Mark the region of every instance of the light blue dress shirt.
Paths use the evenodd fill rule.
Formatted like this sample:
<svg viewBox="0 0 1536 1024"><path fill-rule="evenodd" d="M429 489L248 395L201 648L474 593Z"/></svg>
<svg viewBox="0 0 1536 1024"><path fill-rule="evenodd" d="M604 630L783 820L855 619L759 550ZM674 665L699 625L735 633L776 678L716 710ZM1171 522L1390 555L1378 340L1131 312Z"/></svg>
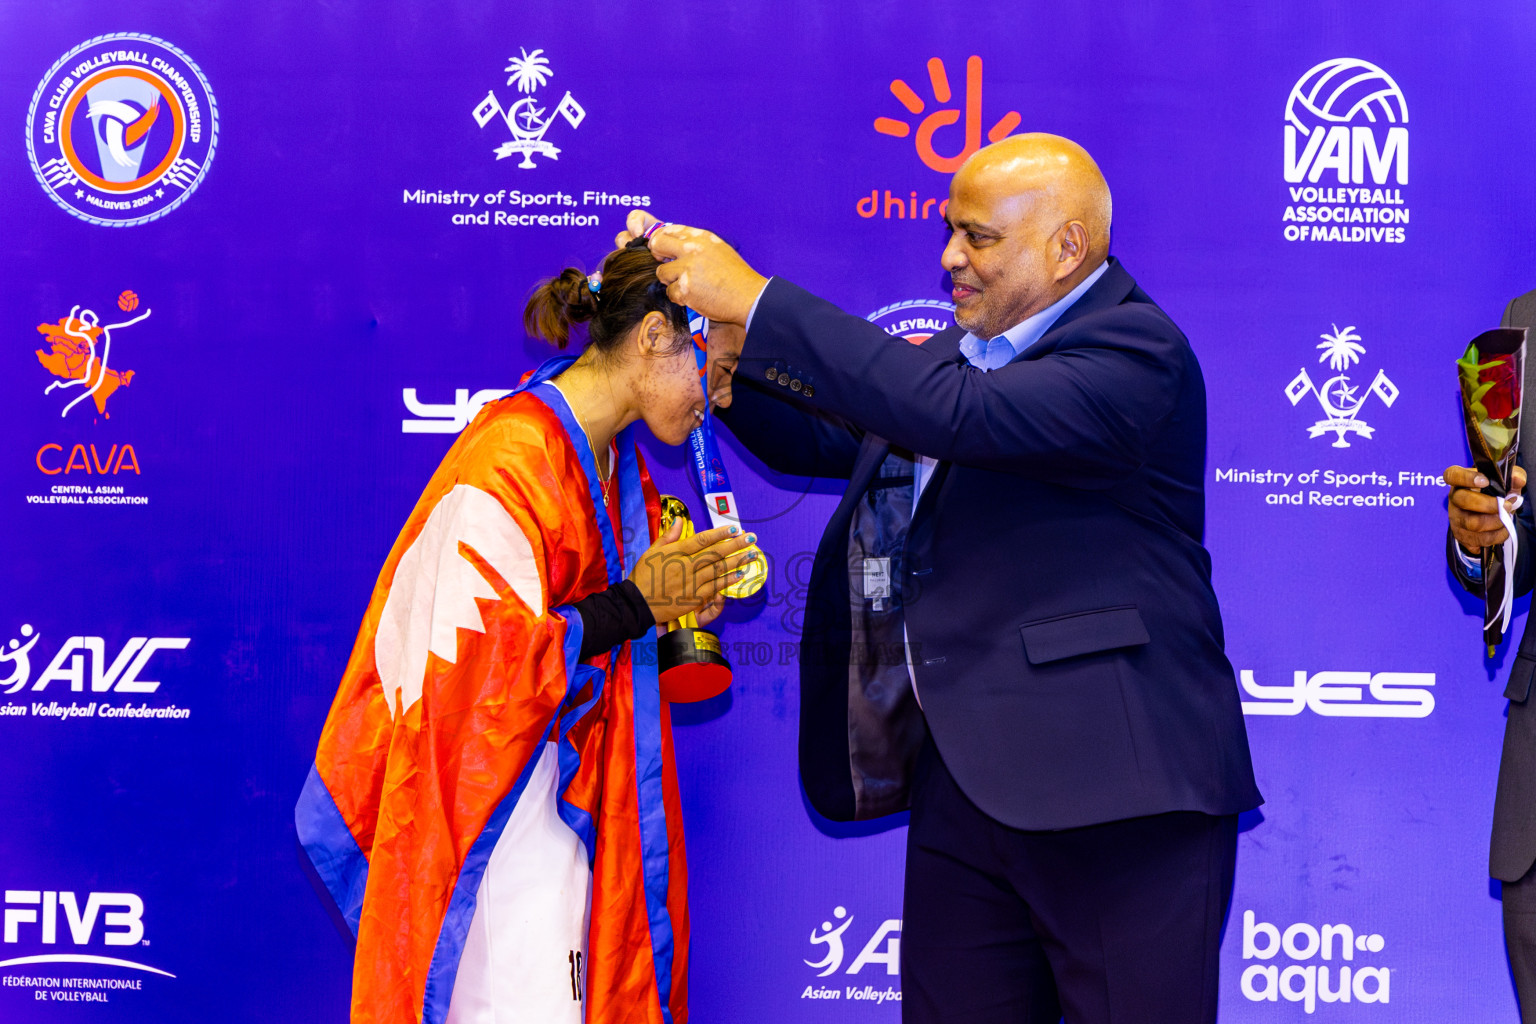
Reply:
<svg viewBox="0 0 1536 1024"><path fill-rule="evenodd" d="M969 332L959 342L960 352L971 364L984 371L990 371L1006 364L1041 339L1061 315L1081 298L1107 272L1108 264L1106 260L1064 297L987 342ZM937 460L918 453L914 471L913 508L915 512L918 500L930 477Z"/></svg>

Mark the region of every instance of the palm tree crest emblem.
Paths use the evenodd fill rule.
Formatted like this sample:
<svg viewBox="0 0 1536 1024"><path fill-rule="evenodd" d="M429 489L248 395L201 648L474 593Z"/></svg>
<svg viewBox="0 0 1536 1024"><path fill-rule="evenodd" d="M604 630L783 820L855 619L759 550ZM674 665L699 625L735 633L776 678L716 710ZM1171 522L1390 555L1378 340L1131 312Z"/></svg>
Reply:
<svg viewBox="0 0 1536 1024"><path fill-rule="evenodd" d="M563 118L573 128L578 128L587 114L568 90L553 111L547 114L533 94L548 83L554 73L542 48L530 52L520 46L518 56L511 57L503 70L510 73L506 83L524 95L505 108L492 89L471 113L482 129L499 116L513 137L494 149L497 160L521 154L520 168L530 169L536 166L533 159L536 154L554 160L561 151L543 138L557 118Z"/></svg>
<svg viewBox="0 0 1536 1024"><path fill-rule="evenodd" d="M1326 362L1335 375L1320 385L1315 385L1304 367L1284 390L1293 407L1309 393L1316 396L1325 418L1308 427L1309 437L1316 438L1332 431L1336 438L1332 446L1338 448L1351 447L1346 436L1352 433L1366 439L1372 439L1374 429L1357 416L1371 394L1376 394L1389 409L1401 392L1381 369L1363 394L1357 385L1351 384L1347 371L1366 352L1361 338L1353 324L1342 329L1331 323L1332 331L1321 334L1321 343L1315 346L1321 352L1317 362Z"/></svg>

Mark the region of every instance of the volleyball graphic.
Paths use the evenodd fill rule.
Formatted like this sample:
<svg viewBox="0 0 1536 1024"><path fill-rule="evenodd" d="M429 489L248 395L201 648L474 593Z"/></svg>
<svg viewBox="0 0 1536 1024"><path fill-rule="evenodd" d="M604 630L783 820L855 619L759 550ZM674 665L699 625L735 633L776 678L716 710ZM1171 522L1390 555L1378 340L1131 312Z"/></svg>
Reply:
<svg viewBox="0 0 1536 1024"><path fill-rule="evenodd" d="M1286 102L1285 120L1304 132L1321 123L1347 124L1362 118L1369 123L1404 124L1409 120L1406 101L1397 83L1381 68L1369 62L1353 58L1336 58L1316 65L1304 74L1292 89Z"/></svg>
<svg viewBox="0 0 1536 1024"><path fill-rule="evenodd" d="M126 312L131 311L137 308L139 304L139 298L135 292L131 290L125 290L118 296L117 303L120 309Z"/></svg>

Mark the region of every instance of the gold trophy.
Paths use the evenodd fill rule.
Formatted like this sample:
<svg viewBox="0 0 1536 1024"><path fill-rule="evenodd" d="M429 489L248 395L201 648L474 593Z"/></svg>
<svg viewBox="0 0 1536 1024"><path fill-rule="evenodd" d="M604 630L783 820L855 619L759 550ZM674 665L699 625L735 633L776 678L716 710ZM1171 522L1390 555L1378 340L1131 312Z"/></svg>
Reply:
<svg viewBox="0 0 1536 1024"><path fill-rule="evenodd" d="M660 683L663 699L673 702L691 702L705 700L723 693L732 683L732 670L716 634L699 626L696 613L688 614L667 624L657 643ZM679 540L692 536L695 532L687 505L680 498L663 494L660 499L660 531L664 534L675 520L682 520L683 528ZM736 585L748 582L749 576ZM723 592L730 594L731 587Z"/></svg>

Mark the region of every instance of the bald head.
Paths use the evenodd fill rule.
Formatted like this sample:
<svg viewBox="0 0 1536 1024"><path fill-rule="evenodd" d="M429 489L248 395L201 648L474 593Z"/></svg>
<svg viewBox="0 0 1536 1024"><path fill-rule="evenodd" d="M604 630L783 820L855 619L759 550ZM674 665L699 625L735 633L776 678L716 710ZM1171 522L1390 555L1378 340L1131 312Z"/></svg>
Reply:
<svg viewBox="0 0 1536 1024"><path fill-rule="evenodd" d="M980 336L994 337L1066 295L1103 263L1108 254L1112 213L1110 191L1097 165L1082 147L1068 139L1039 132L1007 137L974 153L953 177L946 217L953 231L942 261L954 284L957 323Z"/></svg>
<svg viewBox="0 0 1536 1024"><path fill-rule="evenodd" d="M1026 133L1005 138L974 153L954 176L957 183L969 177L980 187L1001 198L1012 196L1042 204L1064 221L1081 220L1087 232L1090 248L1101 259L1108 253L1112 208L1110 191L1100 169L1084 148L1067 138L1043 133Z"/></svg>

